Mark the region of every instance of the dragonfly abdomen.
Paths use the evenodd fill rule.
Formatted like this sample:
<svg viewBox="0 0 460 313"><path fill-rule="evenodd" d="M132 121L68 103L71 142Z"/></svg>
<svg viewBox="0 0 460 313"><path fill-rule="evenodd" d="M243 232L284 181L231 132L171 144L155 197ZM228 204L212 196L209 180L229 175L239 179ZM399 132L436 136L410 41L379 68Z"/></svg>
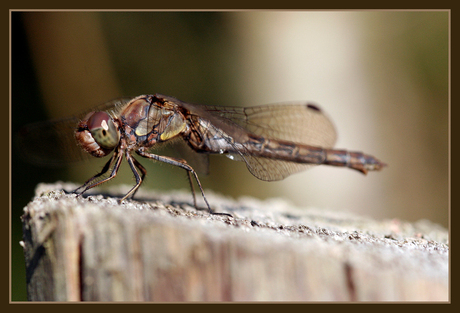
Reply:
<svg viewBox="0 0 460 313"><path fill-rule="evenodd" d="M247 150L254 156L299 163L312 164L321 164L325 163L327 156L326 149L318 147L295 143L288 141L271 139L253 136L250 136L248 141L244 145Z"/></svg>
<svg viewBox="0 0 460 313"><path fill-rule="evenodd" d="M327 156L325 164L336 166L340 166L352 168L365 174L369 171L379 170L387 165L374 157L370 155L365 154L361 152L342 150L338 150L326 149Z"/></svg>
<svg viewBox="0 0 460 313"><path fill-rule="evenodd" d="M344 150L324 149L324 148L295 143L287 141L262 138L262 137L251 136L248 141L244 146L251 154L255 156L304 164L322 164L341 167L347 167L358 171L367 174L368 171L379 170L386 165L374 157L360 152L355 152Z"/></svg>

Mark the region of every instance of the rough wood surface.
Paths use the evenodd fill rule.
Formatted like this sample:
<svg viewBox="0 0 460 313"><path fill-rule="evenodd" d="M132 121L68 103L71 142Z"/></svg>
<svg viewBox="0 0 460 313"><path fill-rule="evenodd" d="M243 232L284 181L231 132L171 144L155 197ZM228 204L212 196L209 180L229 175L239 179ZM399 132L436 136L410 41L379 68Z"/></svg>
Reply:
<svg viewBox="0 0 460 313"><path fill-rule="evenodd" d="M84 301L272 301L282 300L297 301L449 301L449 247L447 230L427 221L408 223L397 220L376 221L346 213L296 208L280 199L261 201L250 198L232 200L207 192L208 200L216 211L231 213L233 217L210 215L205 211L197 211L189 204L191 197L189 193L162 194L158 192L140 190L137 201L127 201L119 206L116 196L128 190L124 187L108 189L111 196L93 195L80 199L59 190L71 190L77 186L69 184L38 185L35 198L24 210L23 221L24 239L22 243L26 259L29 300Z"/></svg>

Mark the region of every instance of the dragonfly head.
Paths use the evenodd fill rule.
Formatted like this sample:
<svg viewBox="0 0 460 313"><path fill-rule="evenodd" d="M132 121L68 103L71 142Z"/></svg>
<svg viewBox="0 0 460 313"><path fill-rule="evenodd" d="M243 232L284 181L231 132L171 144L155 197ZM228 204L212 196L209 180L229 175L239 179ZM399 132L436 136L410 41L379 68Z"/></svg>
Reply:
<svg viewBox="0 0 460 313"><path fill-rule="evenodd" d="M75 137L80 146L87 152L96 157L103 157L107 155L118 145L120 138L120 134L112 118L106 112L90 112L85 117L78 125L78 127L75 133Z"/></svg>

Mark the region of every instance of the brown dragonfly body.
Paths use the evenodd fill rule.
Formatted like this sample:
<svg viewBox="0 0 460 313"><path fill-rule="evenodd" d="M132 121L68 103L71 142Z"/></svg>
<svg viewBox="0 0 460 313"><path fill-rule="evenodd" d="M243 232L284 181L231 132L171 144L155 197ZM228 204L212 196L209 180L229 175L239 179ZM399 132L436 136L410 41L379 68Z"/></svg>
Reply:
<svg viewBox="0 0 460 313"><path fill-rule="evenodd" d="M323 112L315 105L305 103L301 104L271 105L245 108L193 105L168 96L158 94L140 96L130 100L107 106L104 111L92 111L79 121L75 134L75 138L83 150L96 157L103 157L113 153L101 172L90 179L76 191L80 194L115 177L124 156L130 166L137 183L120 201L134 195L146 175L146 169L132 156L132 151L143 157L181 167L187 171L196 205L195 195L193 191L192 174L197 182L209 210L211 211L195 170L183 159L154 154L149 151L157 145L181 137L195 152L207 154L225 154L231 158L245 162L250 172L259 179L268 181L279 180L314 165L322 164L335 166L348 167L366 174L368 171L379 170L386 165L373 157L359 152L332 149L336 139L336 135L333 125Z"/></svg>

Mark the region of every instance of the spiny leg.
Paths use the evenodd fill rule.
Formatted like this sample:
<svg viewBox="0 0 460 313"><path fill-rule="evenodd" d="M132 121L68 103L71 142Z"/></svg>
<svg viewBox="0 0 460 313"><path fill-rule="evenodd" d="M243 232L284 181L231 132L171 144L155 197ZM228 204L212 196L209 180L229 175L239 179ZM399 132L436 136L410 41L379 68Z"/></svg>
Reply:
<svg viewBox="0 0 460 313"><path fill-rule="evenodd" d="M105 165L101 172L91 178L84 184L80 187L75 190L74 193L76 193L80 195L87 191L88 190L97 186L110 180L116 176L122 160L122 154L117 151L116 151L110 160ZM109 176L99 181L93 182L95 180L108 171L112 166L113 166L112 170ZM82 192L77 193L77 190L82 189L80 188L84 188Z"/></svg>
<svg viewBox="0 0 460 313"><path fill-rule="evenodd" d="M191 166L187 164L185 160L171 157L164 156L160 156L155 154L147 153L142 150L138 150L137 153L142 156L148 158L176 166L180 167L184 169L188 172L189 181L194 194L194 190L190 173L193 173L200 189L205 202L210 213L213 212L205 196L200 182L198 178L196 173ZM195 208L199 209L196 204L195 194L194 196L194 202Z"/></svg>
<svg viewBox="0 0 460 313"><path fill-rule="evenodd" d="M120 203L124 200L129 197L133 197L136 192L141 184L145 175L146 171L139 162L132 157L130 153L130 152L127 151L125 155L125 156L130 167L133 173L136 180L136 184L123 198L119 200L119 204ZM138 174L137 168L139 168L142 173L142 177Z"/></svg>
<svg viewBox="0 0 460 313"><path fill-rule="evenodd" d="M131 156L134 164L141 172L141 183L143 182L147 172L145 168L133 157ZM135 195L139 189L138 187L132 194L131 197L131 199L134 198Z"/></svg>
<svg viewBox="0 0 460 313"><path fill-rule="evenodd" d="M184 160L166 156L161 156L145 152L142 148L136 151L140 155L144 157L169 164L180 167L186 170L189 174L189 180L192 185L192 180L190 176L190 173L194 175L196 181L200 189L203 198L207 206L208 210L210 214L221 215L226 215L232 217L232 215L225 213L215 213L211 208L206 198L201 184L196 173L192 167ZM196 205L196 199L195 202L195 209L200 209ZM192 192L194 192L193 187L192 188Z"/></svg>
<svg viewBox="0 0 460 313"><path fill-rule="evenodd" d="M195 191L192 179L191 172L187 170L187 175L189 182L191 190L193 197L194 208L198 208L197 204ZM209 209L209 204L208 207ZM206 199L205 200L206 202Z"/></svg>
<svg viewBox="0 0 460 313"><path fill-rule="evenodd" d="M80 196L84 191L81 193L76 192L80 189L83 188L84 188L91 183L91 182L107 172L110 167L115 159L116 155L114 153L111 158L109 160L104 166L100 173L97 174L89 179L82 185L73 191L73 193L78 193Z"/></svg>

